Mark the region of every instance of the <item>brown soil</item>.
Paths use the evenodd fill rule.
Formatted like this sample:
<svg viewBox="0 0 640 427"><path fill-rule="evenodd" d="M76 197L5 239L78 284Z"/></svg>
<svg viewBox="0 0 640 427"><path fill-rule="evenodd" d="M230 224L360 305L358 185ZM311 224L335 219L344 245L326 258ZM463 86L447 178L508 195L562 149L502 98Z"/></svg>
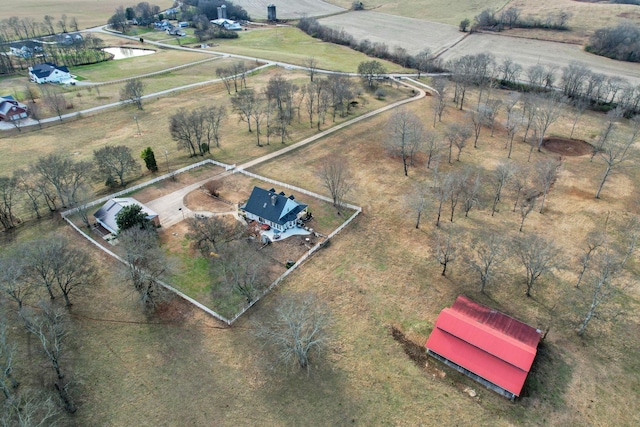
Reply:
<svg viewBox="0 0 640 427"><path fill-rule="evenodd" d="M185 205L190 209L194 211L205 211L217 213L227 212L231 212L235 211L235 207L217 198L210 196L198 188L187 195L184 200Z"/></svg>
<svg viewBox="0 0 640 427"><path fill-rule="evenodd" d="M547 138L543 141L543 147L549 151L555 153L565 156L584 156L593 152L593 146L585 141L581 140L563 138L555 137Z"/></svg>

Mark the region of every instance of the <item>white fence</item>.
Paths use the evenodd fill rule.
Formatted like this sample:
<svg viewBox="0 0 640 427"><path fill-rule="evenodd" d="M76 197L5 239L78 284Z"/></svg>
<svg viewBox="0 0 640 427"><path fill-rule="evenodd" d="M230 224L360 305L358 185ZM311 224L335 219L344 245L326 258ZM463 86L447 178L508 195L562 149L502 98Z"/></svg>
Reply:
<svg viewBox="0 0 640 427"><path fill-rule="evenodd" d="M235 173L241 173L250 177L282 187L331 203L332 199L328 197L285 183L265 177L240 169L236 169L236 165L229 165L208 159L161 176L149 181L96 200L79 207L65 211L61 215L72 227L102 251L124 264L129 265L127 261L97 242L90 236L81 230L66 217L83 208L83 209L103 203L112 198L133 192L153 184L172 177L176 174L182 173L207 164L212 164L222 167L227 171L231 170ZM355 205L344 203L344 206L355 211L348 219L332 232L328 236L324 241L316 244L298 259L296 263L275 280L255 299L232 317L228 319L164 282L158 280L159 284L219 320L230 326L243 314L265 296L292 272L355 219L362 211L361 207Z"/></svg>

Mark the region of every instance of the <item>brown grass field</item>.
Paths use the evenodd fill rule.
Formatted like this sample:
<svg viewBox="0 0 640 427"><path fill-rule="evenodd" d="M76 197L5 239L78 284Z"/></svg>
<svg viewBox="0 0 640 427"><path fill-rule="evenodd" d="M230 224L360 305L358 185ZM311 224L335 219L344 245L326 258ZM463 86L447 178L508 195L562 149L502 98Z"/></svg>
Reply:
<svg viewBox="0 0 640 427"><path fill-rule="evenodd" d="M564 158L561 176L549 193L545 214L532 213L525 225L525 233L541 233L562 245L571 267L539 282L532 299L524 297L523 273L513 261L504 266L502 275L483 295L460 259L453 264L452 274L444 279L432 255L433 208L428 212L419 231L414 228L414 216L403 212L403 198L414 182L431 178L422 163L411 169L409 179L402 175L400 161L389 158L382 145L388 114L369 120L258 168L256 172L322 192L316 173L321 158L338 151L348 157L357 184L349 199L365 207L363 215L233 327L226 328L195 309L177 301L150 320L139 313L133 295L116 276L117 265L97 254L105 278L77 299L72 312L75 320L72 349L74 377L80 381L78 400L81 408L74 421L84 425L242 425L259 423L263 425L339 425L349 423L368 425L443 425L610 425L636 425L640 408L634 397L639 389L638 368L638 286L634 283L625 293L625 314L610 322L595 320L584 340L574 334L577 317L570 303L580 295L572 286L583 237L609 213L614 223L637 211L636 184L640 178L634 169L613 178L598 202L592 197L602 165L585 157ZM551 329L522 399L513 404L428 358L428 366L418 365L404 353L407 348L392 338L390 328L395 327L407 337L415 350L424 344L440 309L450 304L460 292L538 327ZM252 334L252 323L261 319L280 295L293 292L314 292L329 305L334 317L332 342L326 360L308 374L273 371ZM510 211L508 195L493 219L486 207L472 212L467 220L458 215L453 225L467 240L480 228L517 238L518 216ZM476 152L469 147L460 162L490 169L505 155L501 128L492 139L486 131ZM603 116L592 113L581 120L575 137L593 143ZM429 123L429 98L409 106ZM553 127L549 136L567 134L570 126L568 117ZM528 146L518 142L513 158L518 163L526 162ZM48 221L22 230L31 237L47 231ZM462 114L450 109L443 122L462 120ZM469 386L479 394L472 399L464 390ZM60 229L85 246L69 229ZM637 263L632 264L632 275L637 277ZM443 171L462 167L443 165ZM534 154L534 159L554 154Z"/></svg>
<svg viewBox="0 0 640 427"><path fill-rule="evenodd" d="M40 0L36 1L32 0L28 0L21 2L0 2L0 17L7 18L14 16L21 18L31 18L38 22L42 20L45 15L52 15L57 23L62 14L66 14L68 18L76 17L80 29L89 28L106 24L107 20L113 15L116 8L122 5L129 5L130 4L119 0ZM149 3L160 6L161 10L172 6L172 0L158 0ZM131 2L131 6L138 3Z"/></svg>
<svg viewBox="0 0 640 427"><path fill-rule="evenodd" d="M80 409L74 417L64 417L60 425L156 426L160 425L273 426L324 425L531 426L635 426L640 424L640 335L640 288L637 282L640 265L634 258L623 278L627 286L611 303L622 312L615 319L594 319L584 339L574 333L589 295L573 287L586 234L609 218L612 239L621 239L620 224L639 213L637 156L624 171L611 177L599 201L593 197L604 166L599 159L589 162L589 156L563 157L561 173L547 197L544 214L533 211L526 220L523 234L536 233L554 240L562 249L566 268L538 280L531 299L525 296L524 272L514 259L507 260L485 294L480 294L477 278L466 269L462 255L470 239L482 231L501 234L513 241L519 238L519 214L512 212L512 195L508 191L493 218L486 202L466 218L458 211L453 224L445 220L442 228L456 231L463 247L446 278L433 255L434 207L431 203L419 230L403 202L415 183L432 180L423 158L403 177L401 162L385 152L386 125L391 113L382 114L255 168L255 172L326 194L317 175L322 159L338 153L347 157L356 185L347 198L364 208L363 214L230 329L177 299L162 308L156 316L143 316L115 261L102 255L56 217L22 224L15 232L0 234L3 251L15 243L59 231L93 254L102 279L75 296L65 367L74 381L73 393ZM421 350L440 310L449 305L461 293L548 332L521 399L512 403L425 356ZM144 112L128 106L35 131L2 134L0 168L4 176L43 155L57 150L82 159L91 159L93 150L108 144L127 144L136 153L151 145L164 172L162 153L168 149L172 169L194 161L178 150L168 134L168 117L178 108L229 102L224 86L217 84L145 102ZM332 314L331 339L326 356L308 372L287 372L271 367L271 355L262 350L253 333L255 323L265 319L281 297L298 292L312 292L327 304ZM3 295L0 304L18 346L14 375L26 389L50 386L50 374L13 316L16 308ZM279 149L280 142L256 148L255 138L230 112L220 148L211 156L226 163L239 163ZM497 163L506 158L504 129L499 125L493 138L485 128L476 149L466 148L459 163L440 165L443 172L474 164L489 175ZM573 138L595 143L605 116L590 112L581 118ZM409 95L407 90L386 87L388 98L381 102L366 92L356 115ZM304 74L271 69L250 78L249 87L261 88L278 71L301 84L308 79ZM427 97L406 107L422 117L428 129L431 125L431 97ZM550 129L548 137L567 137L572 127L570 110ZM451 105L435 131L441 135L447 124L468 119ZM517 138L512 161L524 165L530 148ZM315 133L301 123L292 128L293 142ZM183 246L183 240L167 237L167 248ZM533 160L558 155L545 151L533 154ZM133 115L138 117L142 133L138 136ZM184 180L202 178L205 169ZM96 193L106 194L104 187L96 182ZM464 391L469 387L478 392L475 398ZM466 108L476 104L472 92ZM148 179L146 173L134 183ZM626 130L624 120L617 127Z"/></svg>

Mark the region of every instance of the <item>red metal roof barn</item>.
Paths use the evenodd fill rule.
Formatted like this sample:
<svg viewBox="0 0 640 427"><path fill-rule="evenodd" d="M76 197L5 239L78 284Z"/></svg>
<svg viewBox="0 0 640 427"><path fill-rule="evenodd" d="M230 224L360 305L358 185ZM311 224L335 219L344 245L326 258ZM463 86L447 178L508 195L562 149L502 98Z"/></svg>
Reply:
<svg viewBox="0 0 640 427"><path fill-rule="evenodd" d="M489 388L513 400L520 393L537 352L541 331L498 311L472 301L463 296L459 296L451 308L446 308L441 311L434 328L426 343L428 354L479 382Z"/></svg>

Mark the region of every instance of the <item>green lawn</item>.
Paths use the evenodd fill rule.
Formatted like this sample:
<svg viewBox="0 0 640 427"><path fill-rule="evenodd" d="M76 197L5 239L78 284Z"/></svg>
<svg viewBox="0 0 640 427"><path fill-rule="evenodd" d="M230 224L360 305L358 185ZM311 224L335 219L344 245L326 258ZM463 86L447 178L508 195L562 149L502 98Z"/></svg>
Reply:
<svg viewBox="0 0 640 427"><path fill-rule="evenodd" d="M304 65L305 59L312 56L318 59L318 68L347 72L356 72L360 62L371 60L370 57L346 47L324 42L311 37L294 27L276 28L253 30L240 33L240 38L231 40L216 40L219 44L214 47L215 50L225 52L291 63L298 65ZM387 69L394 72L404 71L401 67L393 63L381 60Z"/></svg>

